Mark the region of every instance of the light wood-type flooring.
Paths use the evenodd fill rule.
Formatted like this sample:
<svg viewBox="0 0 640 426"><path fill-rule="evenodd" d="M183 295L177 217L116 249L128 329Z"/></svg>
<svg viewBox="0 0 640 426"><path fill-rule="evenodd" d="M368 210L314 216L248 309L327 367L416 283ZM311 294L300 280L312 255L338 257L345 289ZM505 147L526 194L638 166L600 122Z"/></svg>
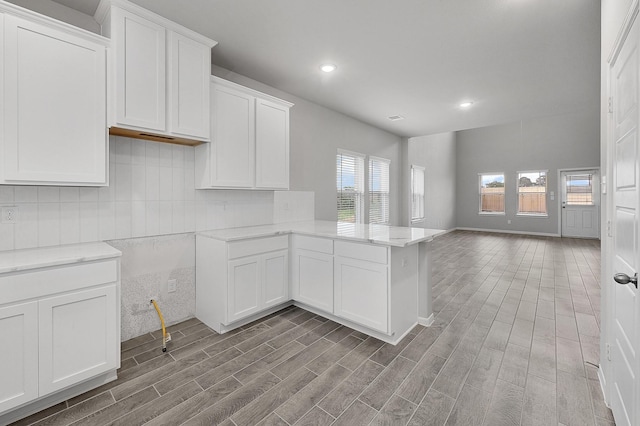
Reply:
<svg viewBox="0 0 640 426"><path fill-rule="evenodd" d="M395 347L293 306L228 334L218 335L194 318L169 328L173 338L166 355L161 352L158 331L122 343L122 365L118 380L25 419L17 424L58 425L271 425L512 425L613 425L612 413L604 404L596 374L599 360L600 241L534 237L454 231L433 242L433 287L435 322L431 327L418 326Z"/></svg>

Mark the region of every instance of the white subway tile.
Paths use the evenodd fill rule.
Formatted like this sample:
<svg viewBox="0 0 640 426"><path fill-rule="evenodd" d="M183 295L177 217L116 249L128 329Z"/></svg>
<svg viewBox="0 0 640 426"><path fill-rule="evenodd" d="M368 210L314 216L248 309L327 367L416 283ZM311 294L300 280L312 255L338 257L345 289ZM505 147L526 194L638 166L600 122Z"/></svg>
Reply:
<svg viewBox="0 0 640 426"><path fill-rule="evenodd" d="M4 185L0 186L0 203L3 204L10 204L14 203L15 198L14 197L15 191L13 186L2 186Z"/></svg>
<svg viewBox="0 0 640 426"><path fill-rule="evenodd" d="M172 171L173 174L172 179L172 187L173 191L172 196L172 200L177 201L183 201L185 198L185 181L184 183L185 176L184 169L180 168L173 168Z"/></svg>
<svg viewBox="0 0 640 426"><path fill-rule="evenodd" d="M159 225L160 218L159 205L159 201L146 201L146 235L159 235L160 223Z"/></svg>
<svg viewBox="0 0 640 426"><path fill-rule="evenodd" d="M38 203L58 203L60 200L60 188L56 187L40 186L38 189Z"/></svg>
<svg viewBox="0 0 640 426"><path fill-rule="evenodd" d="M66 202L60 204L60 244L72 244L80 242L80 203L76 202Z"/></svg>
<svg viewBox="0 0 640 426"><path fill-rule="evenodd" d="M0 251L10 250L14 250L14 236L15 224L0 224Z"/></svg>
<svg viewBox="0 0 640 426"><path fill-rule="evenodd" d="M115 144L115 164L131 164L131 153L132 155L131 139L122 137L117 137Z"/></svg>
<svg viewBox="0 0 640 426"><path fill-rule="evenodd" d="M191 147L185 146L184 148L184 152L185 168L192 168L192 170L195 166L195 147Z"/></svg>
<svg viewBox="0 0 640 426"><path fill-rule="evenodd" d="M172 145L173 154L172 165L173 168L184 168L184 161L185 163L184 154L184 147L179 145Z"/></svg>
<svg viewBox="0 0 640 426"><path fill-rule="evenodd" d="M131 139L131 163L134 165L146 165L146 141L135 139Z"/></svg>
<svg viewBox="0 0 640 426"><path fill-rule="evenodd" d="M155 166L151 166L147 165L146 170L146 201L155 201L159 200L160 181L159 174L159 167Z"/></svg>
<svg viewBox="0 0 640 426"><path fill-rule="evenodd" d="M173 145L164 143L159 143L159 167L172 167L173 161Z"/></svg>
<svg viewBox="0 0 640 426"><path fill-rule="evenodd" d="M14 201L17 203L34 203L38 202L38 188L34 186L15 186L15 197Z"/></svg>
<svg viewBox="0 0 640 426"><path fill-rule="evenodd" d="M181 233L185 232L185 208L184 201L172 201L172 220L171 233Z"/></svg>
<svg viewBox="0 0 640 426"><path fill-rule="evenodd" d="M115 182L115 201L130 201L132 198L132 167L134 167L130 164L116 164L116 174L114 179L112 179L112 182Z"/></svg>
<svg viewBox="0 0 640 426"><path fill-rule="evenodd" d="M19 205L20 210L19 221L15 224L14 235L15 249L29 248L38 247L38 203L25 203Z"/></svg>
<svg viewBox="0 0 640 426"><path fill-rule="evenodd" d="M195 187L195 178L193 169L185 168L184 171L184 199L192 201L195 200L195 196L196 192Z"/></svg>
<svg viewBox="0 0 640 426"><path fill-rule="evenodd" d="M132 200L141 201L146 200L146 167L142 164L134 164L132 170Z"/></svg>
<svg viewBox="0 0 640 426"><path fill-rule="evenodd" d="M141 237L147 235L146 226L146 201L132 201L132 237Z"/></svg>
<svg viewBox="0 0 640 426"><path fill-rule="evenodd" d="M115 238L115 207L114 202L98 202L99 239L103 241L106 240L110 240Z"/></svg>
<svg viewBox="0 0 640 426"><path fill-rule="evenodd" d="M47 203L38 203L38 243L39 247L60 245L60 207L59 203Z"/></svg>
<svg viewBox="0 0 640 426"><path fill-rule="evenodd" d="M195 201L188 200L184 202L184 215L185 219L184 224L184 232L194 232L196 229L196 205Z"/></svg>
<svg viewBox="0 0 640 426"><path fill-rule="evenodd" d="M195 231L203 231L207 229L207 214L208 216L207 208L207 204L203 201L195 201Z"/></svg>
<svg viewBox="0 0 640 426"><path fill-rule="evenodd" d="M98 202L82 202L80 205L80 242L90 242L99 241L99 211Z"/></svg>
<svg viewBox="0 0 640 426"><path fill-rule="evenodd" d="M172 232L172 216L173 210L171 201L159 201L159 234L168 234Z"/></svg>
<svg viewBox="0 0 640 426"><path fill-rule="evenodd" d="M147 141L145 142L146 150L146 166L159 167L159 148L162 143Z"/></svg>
<svg viewBox="0 0 640 426"><path fill-rule="evenodd" d="M128 201L124 201L122 202L116 202L115 205L115 238L120 239L131 238L132 234L132 202Z"/></svg>
<svg viewBox="0 0 640 426"><path fill-rule="evenodd" d="M99 198L98 194L99 188L89 187L81 187L80 189L79 187L79 192L80 202L97 202Z"/></svg>
<svg viewBox="0 0 640 426"><path fill-rule="evenodd" d="M78 203L80 199L79 192L79 187L60 187L60 202L67 202Z"/></svg>
<svg viewBox="0 0 640 426"><path fill-rule="evenodd" d="M172 199L173 187L172 183L173 175L173 171L171 167L162 167L162 165L159 169L159 201L169 201Z"/></svg>

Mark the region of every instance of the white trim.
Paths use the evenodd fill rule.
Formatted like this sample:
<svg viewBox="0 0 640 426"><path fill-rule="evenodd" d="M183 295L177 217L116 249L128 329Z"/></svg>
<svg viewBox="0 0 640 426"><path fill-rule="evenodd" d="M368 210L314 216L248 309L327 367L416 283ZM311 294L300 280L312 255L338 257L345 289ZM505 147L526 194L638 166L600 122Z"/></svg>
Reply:
<svg viewBox="0 0 640 426"><path fill-rule="evenodd" d="M369 155L369 160L380 161L380 162L384 162L390 165L392 160L384 158L380 157L374 156Z"/></svg>
<svg viewBox="0 0 640 426"><path fill-rule="evenodd" d="M250 95L282 105L289 108L295 105L290 102L265 93L259 91L254 89L249 88L225 79L211 75L210 78L210 82L225 87L236 90L241 91Z"/></svg>
<svg viewBox="0 0 640 426"><path fill-rule="evenodd" d="M613 64L616 60L629 33L638 14L640 10L640 4L639 0L633 0L632 4L622 25L621 26L608 58L608 63Z"/></svg>
<svg viewBox="0 0 640 426"><path fill-rule="evenodd" d="M516 213L516 217L538 218L547 218L549 217L548 213L543 214L527 213Z"/></svg>
<svg viewBox="0 0 640 426"><path fill-rule="evenodd" d="M504 212L492 212L486 211L488 212L480 211L479 210L478 215L489 216L506 216L506 213Z"/></svg>
<svg viewBox="0 0 640 426"><path fill-rule="evenodd" d="M512 230L492 229L480 228L460 227L456 227L455 230L468 231L486 232L493 233L500 233L515 234L537 236L560 237L560 234L556 233L546 233L523 231Z"/></svg>
<svg viewBox="0 0 640 426"><path fill-rule="evenodd" d="M549 169L538 169L534 170L520 171L516 170L516 216L525 217L548 217L549 208L548 204L549 192L549 184L548 180L549 176ZM535 173L540 173L545 172L545 213L521 213L519 209L520 209L520 187L519 183L520 179L520 174Z"/></svg>
<svg viewBox="0 0 640 426"><path fill-rule="evenodd" d="M434 315L433 313L428 317L426 318L422 317L418 317L418 324L427 327L431 326L434 322Z"/></svg>

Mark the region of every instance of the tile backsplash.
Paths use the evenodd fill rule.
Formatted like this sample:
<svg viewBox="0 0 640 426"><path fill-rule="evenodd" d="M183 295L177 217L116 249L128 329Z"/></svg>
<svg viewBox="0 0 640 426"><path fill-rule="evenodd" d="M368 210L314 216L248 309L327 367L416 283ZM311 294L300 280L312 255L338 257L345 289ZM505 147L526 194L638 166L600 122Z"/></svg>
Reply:
<svg viewBox="0 0 640 426"><path fill-rule="evenodd" d="M195 190L194 177L194 148L112 136L110 140L110 186L99 187L0 186L0 206L18 206L18 222L14 224L0 224L0 250L6 250L96 241L114 240L193 232L201 230L267 224L289 220L313 219L313 193L280 191L214 190Z"/></svg>

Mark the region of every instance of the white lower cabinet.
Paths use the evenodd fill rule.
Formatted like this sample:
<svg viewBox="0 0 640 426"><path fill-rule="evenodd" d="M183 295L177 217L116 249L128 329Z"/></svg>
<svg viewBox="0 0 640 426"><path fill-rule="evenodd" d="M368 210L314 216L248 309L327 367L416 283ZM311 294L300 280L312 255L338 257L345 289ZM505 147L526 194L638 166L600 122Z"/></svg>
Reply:
<svg viewBox="0 0 640 426"><path fill-rule="evenodd" d="M289 300L288 259L288 236L282 236L249 239L240 241L226 242L199 235L196 238L196 317L218 332L223 333L241 325L241 321L268 309L281 304Z"/></svg>
<svg viewBox="0 0 640 426"><path fill-rule="evenodd" d="M296 249L294 256L295 260L293 271L296 288L296 294L295 299L312 306L330 313L334 312L333 258L332 254L321 253L303 249Z"/></svg>
<svg viewBox="0 0 640 426"><path fill-rule="evenodd" d="M27 302L0 308L0 334L3 340L3 347L0 353L0 375L2 379L0 385L0 413L30 401L38 397L38 309L37 302Z"/></svg>
<svg viewBox="0 0 640 426"><path fill-rule="evenodd" d="M344 318L385 333L388 331L388 270L387 265L362 260L336 256L335 261L334 289L335 293L334 302L335 315Z"/></svg>
<svg viewBox="0 0 640 426"><path fill-rule="evenodd" d="M120 364L120 353L119 252L103 243L93 243L61 248L32 249L18 252L10 259L33 259L39 263L32 268L21 265L19 271L0 272L0 334L3 348L0 352L0 424L7 424L116 379L116 371ZM87 262L83 257L89 258L96 253L103 258ZM6 266L6 260L0 252L0 265ZM74 253L67 260L68 253Z"/></svg>
<svg viewBox="0 0 640 426"><path fill-rule="evenodd" d="M116 284L109 286L75 292L43 299L38 302L39 318L39 393L51 393L116 368L118 364L118 345L113 343L118 341Z"/></svg>

